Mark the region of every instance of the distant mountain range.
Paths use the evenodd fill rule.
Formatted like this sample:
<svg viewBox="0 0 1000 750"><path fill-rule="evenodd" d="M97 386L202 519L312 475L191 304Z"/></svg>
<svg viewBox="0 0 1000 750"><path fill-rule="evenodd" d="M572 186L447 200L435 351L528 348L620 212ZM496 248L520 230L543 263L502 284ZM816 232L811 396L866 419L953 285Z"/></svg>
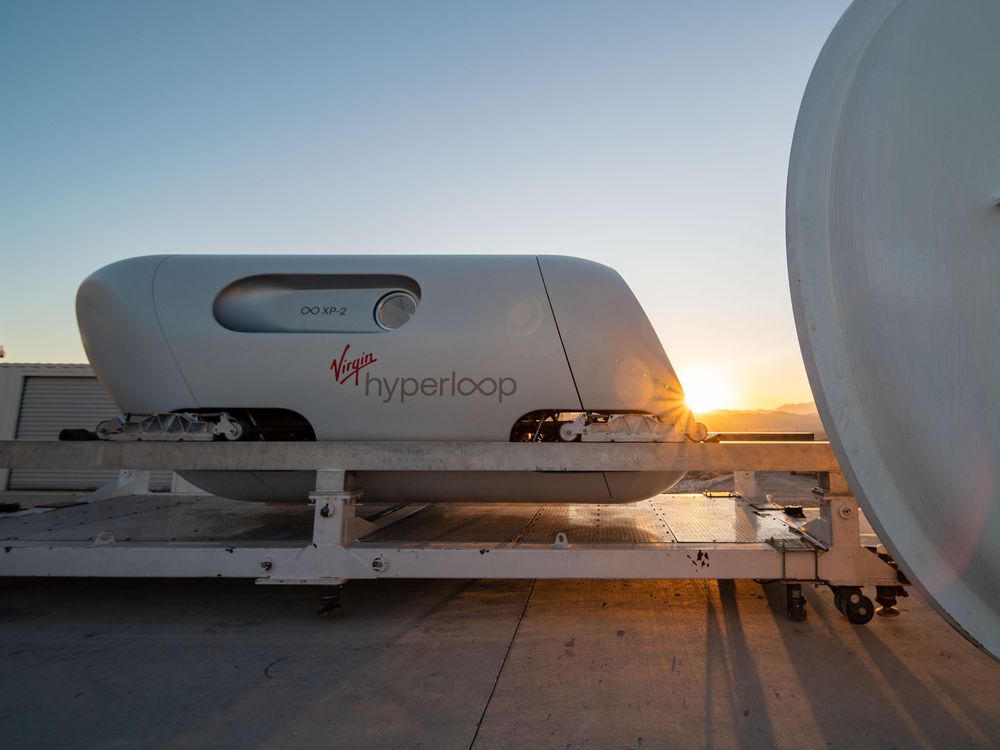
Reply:
<svg viewBox="0 0 1000 750"><path fill-rule="evenodd" d="M818 439L826 439L826 434L814 403L786 404L772 410L718 410L696 414L696 418L707 426L709 432L810 432L815 434Z"/></svg>

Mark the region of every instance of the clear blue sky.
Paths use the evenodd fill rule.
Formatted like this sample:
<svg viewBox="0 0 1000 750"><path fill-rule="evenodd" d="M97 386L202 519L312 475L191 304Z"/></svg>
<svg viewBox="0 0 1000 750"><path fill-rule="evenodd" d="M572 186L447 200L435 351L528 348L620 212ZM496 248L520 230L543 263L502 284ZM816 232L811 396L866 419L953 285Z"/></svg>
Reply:
<svg viewBox="0 0 1000 750"><path fill-rule="evenodd" d="M617 267L643 303L677 369L684 373L712 369L733 384L732 406L767 406L809 398L791 316L784 257L784 192L788 153L798 105L815 57L848 2L495 2L44 2L7 0L0 5L0 339L12 361L84 361L72 310L76 286L94 268L127 256L160 253L554 253L584 256Z"/></svg>

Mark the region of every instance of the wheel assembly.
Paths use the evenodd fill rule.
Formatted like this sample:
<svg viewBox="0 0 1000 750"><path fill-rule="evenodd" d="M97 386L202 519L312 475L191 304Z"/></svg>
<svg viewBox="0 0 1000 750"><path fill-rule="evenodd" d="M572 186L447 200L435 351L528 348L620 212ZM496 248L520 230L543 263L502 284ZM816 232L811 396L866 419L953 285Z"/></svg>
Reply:
<svg viewBox="0 0 1000 750"><path fill-rule="evenodd" d="M803 621L807 618L806 601L802 591L801 584L795 583L786 585L787 614L790 620L795 621Z"/></svg>
<svg viewBox="0 0 1000 750"><path fill-rule="evenodd" d="M866 624L871 620L875 612L874 604L868 597L864 595L859 587L835 587L834 592L834 600L838 609L854 624Z"/></svg>

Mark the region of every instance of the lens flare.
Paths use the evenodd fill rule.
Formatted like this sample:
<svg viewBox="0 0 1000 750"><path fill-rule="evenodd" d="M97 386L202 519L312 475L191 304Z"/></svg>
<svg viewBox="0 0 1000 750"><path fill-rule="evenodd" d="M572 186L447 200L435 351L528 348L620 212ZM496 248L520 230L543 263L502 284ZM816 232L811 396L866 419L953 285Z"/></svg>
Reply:
<svg viewBox="0 0 1000 750"><path fill-rule="evenodd" d="M705 367L696 367L678 371L678 376L685 393L686 404L694 413L702 413L713 410L732 407L734 400L734 390L730 382L719 370Z"/></svg>

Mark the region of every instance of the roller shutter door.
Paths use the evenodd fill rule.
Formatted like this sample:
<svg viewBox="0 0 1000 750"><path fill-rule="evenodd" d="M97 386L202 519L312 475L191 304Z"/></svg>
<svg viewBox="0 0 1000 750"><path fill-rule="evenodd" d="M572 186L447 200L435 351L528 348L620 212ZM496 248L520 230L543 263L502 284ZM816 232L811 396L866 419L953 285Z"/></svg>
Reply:
<svg viewBox="0 0 1000 750"><path fill-rule="evenodd" d="M97 423L120 412L95 377L25 376L15 438L29 441L56 440L62 428L83 428L93 430ZM15 469L11 471L8 484L11 490L85 490L98 488L114 480L117 474L114 470L37 470ZM170 490L172 475L171 471L152 472L150 486L153 490Z"/></svg>

